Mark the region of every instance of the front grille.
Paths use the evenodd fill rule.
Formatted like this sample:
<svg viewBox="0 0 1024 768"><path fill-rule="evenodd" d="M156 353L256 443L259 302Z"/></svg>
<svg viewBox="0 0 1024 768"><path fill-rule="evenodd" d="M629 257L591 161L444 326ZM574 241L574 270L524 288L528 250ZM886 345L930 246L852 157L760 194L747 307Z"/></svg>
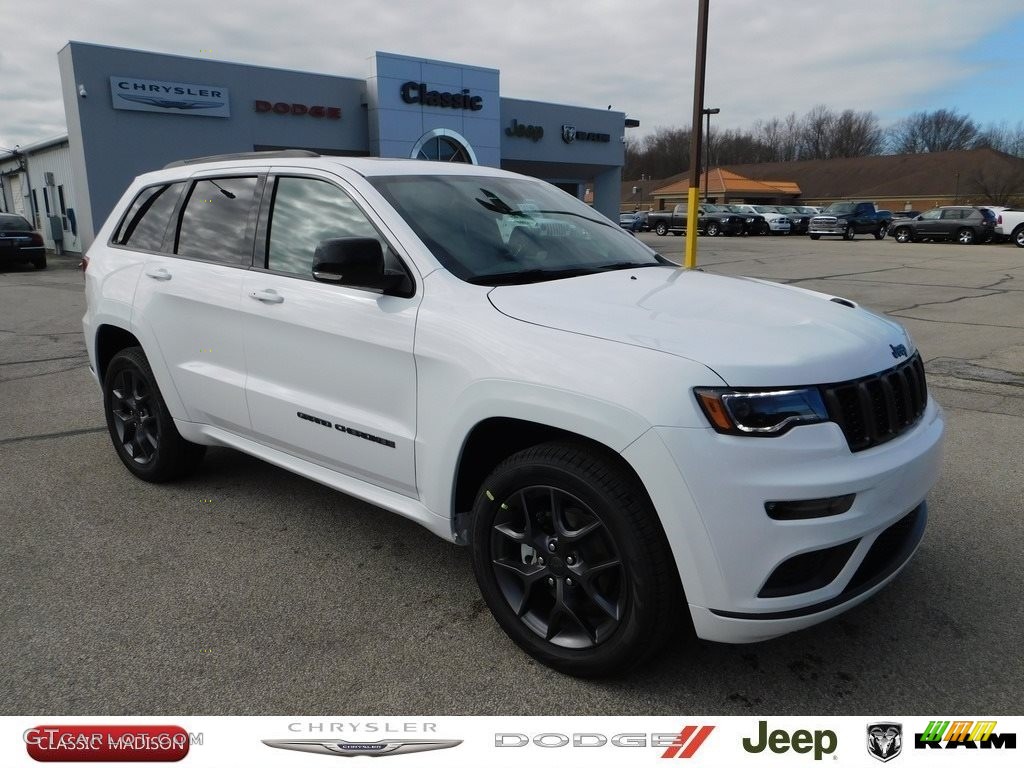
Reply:
<svg viewBox="0 0 1024 768"><path fill-rule="evenodd" d="M822 392L830 419L840 426L851 450L855 452L867 449L888 441L904 433L922 417L927 403L927 392L924 367L919 354L915 353L909 360L883 372L851 381L823 386Z"/></svg>

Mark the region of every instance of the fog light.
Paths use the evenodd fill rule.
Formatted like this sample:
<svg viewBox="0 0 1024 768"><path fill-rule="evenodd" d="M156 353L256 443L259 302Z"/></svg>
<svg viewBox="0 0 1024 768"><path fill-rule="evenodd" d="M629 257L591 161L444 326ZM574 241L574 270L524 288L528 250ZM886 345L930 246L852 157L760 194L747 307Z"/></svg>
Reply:
<svg viewBox="0 0 1024 768"><path fill-rule="evenodd" d="M841 496L819 499L788 501L770 501L765 503L765 509L769 517L776 520L794 520L818 518L843 514L851 508L855 498L855 494L848 494Z"/></svg>

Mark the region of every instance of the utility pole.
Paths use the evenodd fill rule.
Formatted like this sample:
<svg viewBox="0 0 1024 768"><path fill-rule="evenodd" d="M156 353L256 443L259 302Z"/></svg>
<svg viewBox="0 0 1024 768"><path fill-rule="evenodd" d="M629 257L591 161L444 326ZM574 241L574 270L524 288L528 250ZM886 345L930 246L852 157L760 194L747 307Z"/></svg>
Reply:
<svg viewBox="0 0 1024 768"><path fill-rule="evenodd" d="M697 228L702 128L702 124L708 21L709 0L698 0L698 17L696 47L694 91L691 146L690 151L690 176L688 194L686 239L684 261L683 266L687 269L694 269L697 265Z"/></svg>

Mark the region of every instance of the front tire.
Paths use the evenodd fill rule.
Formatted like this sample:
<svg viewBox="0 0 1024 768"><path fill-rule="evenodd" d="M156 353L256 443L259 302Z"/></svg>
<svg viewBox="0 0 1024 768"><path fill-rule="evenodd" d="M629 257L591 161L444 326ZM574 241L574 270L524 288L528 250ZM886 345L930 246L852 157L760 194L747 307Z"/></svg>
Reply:
<svg viewBox="0 0 1024 768"><path fill-rule="evenodd" d="M887 231L887 226L883 224L874 235L876 240L881 240L885 238Z"/></svg>
<svg viewBox="0 0 1024 768"><path fill-rule="evenodd" d="M660 236L665 236L669 230L667 226L664 222L660 222L656 224L655 229L656 234Z"/></svg>
<svg viewBox="0 0 1024 768"><path fill-rule="evenodd" d="M854 240L855 236L855 229L853 224L851 222L844 231L843 235L843 239L849 241Z"/></svg>
<svg viewBox="0 0 1024 768"><path fill-rule="evenodd" d="M178 432L159 390L151 368L141 347L129 347L116 354L107 367L103 385L104 409L109 433L116 452L129 471L146 482L159 483L181 477L196 469L205 452L206 447L185 441Z"/></svg>
<svg viewBox="0 0 1024 768"><path fill-rule="evenodd" d="M899 243L907 243L912 241L913 237L910 228L904 226L897 228L894 234L894 239Z"/></svg>
<svg viewBox="0 0 1024 768"><path fill-rule="evenodd" d="M652 656L670 638L677 625L677 618L687 610L672 556L657 517L641 485L611 457L588 445L555 441L526 449L503 461L485 481L474 504L472 528L472 556L474 572L482 594L499 625L517 645L540 662L563 673L583 677L606 676L622 672Z"/></svg>
<svg viewBox="0 0 1024 768"><path fill-rule="evenodd" d="M810 234L809 236L811 240L815 240L816 241L820 239L821 238L821 234Z"/></svg>
<svg viewBox="0 0 1024 768"><path fill-rule="evenodd" d="M706 231L706 235L710 237L715 237L721 234L720 228L718 224L713 222L707 224Z"/></svg>

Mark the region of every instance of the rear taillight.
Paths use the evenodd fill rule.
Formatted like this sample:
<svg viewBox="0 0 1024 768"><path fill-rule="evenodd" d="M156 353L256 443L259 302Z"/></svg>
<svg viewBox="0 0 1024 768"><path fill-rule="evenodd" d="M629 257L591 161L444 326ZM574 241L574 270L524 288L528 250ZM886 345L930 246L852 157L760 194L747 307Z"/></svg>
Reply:
<svg viewBox="0 0 1024 768"><path fill-rule="evenodd" d="M997 218L997 223L1000 225L1002 225L1003 221L1002 215L1000 213Z"/></svg>
<svg viewBox="0 0 1024 768"><path fill-rule="evenodd" d="M43 237L39 234L34 232L30 234L31 242L33 246L43 246L44 244Z"/></svg>

